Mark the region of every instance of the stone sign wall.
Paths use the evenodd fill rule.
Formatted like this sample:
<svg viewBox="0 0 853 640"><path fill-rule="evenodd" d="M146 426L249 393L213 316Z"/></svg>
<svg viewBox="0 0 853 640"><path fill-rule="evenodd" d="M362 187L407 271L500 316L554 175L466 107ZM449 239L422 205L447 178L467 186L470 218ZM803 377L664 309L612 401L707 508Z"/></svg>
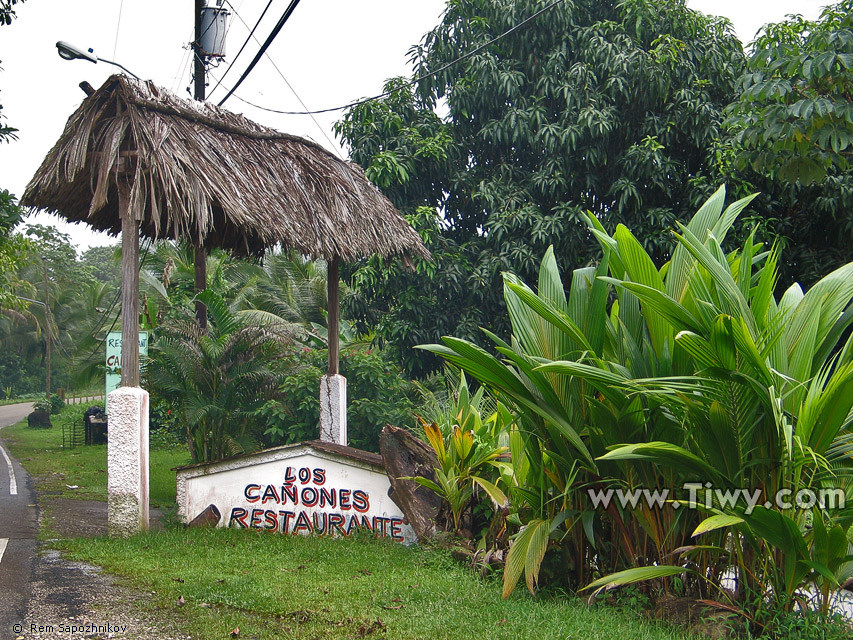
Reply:
<svg viewBox="0 0 853 640"><path fill-rule="evenodd" d="M177 469L177 499L180 517L187 523L213 503L222 515L218 526L263 530L292 534L348 535L358 531L365 531L407 543L415 541L415 535L401 511L388 495L390 484L379 456L332 443L314 441L270 449L210 464L193 465Z"/></svg>

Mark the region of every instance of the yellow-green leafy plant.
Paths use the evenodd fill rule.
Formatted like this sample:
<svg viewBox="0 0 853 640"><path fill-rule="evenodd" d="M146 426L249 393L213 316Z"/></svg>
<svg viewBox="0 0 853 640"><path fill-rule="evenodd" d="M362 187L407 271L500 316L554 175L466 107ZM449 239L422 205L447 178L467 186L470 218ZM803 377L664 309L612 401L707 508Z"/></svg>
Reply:
<svg viewBox="0 0 853 640"><path fill-rule="evenodd" d="M484 390L481 386L472 397L463 373L447 413L448 420L429 422L418 416L427 440L436 455L438 465L434 470L434 480L421 476L408 478L433 491L447 502L452 518L454 530L460 534L463 512L470 505L476 489L481 489L499 508L506 505L507 497L491 478L498 475L499 464L498 460L509 448L499 445L501 435L508 425L499 420L508 414L497 411L484 421L481 412Z"/></svg>

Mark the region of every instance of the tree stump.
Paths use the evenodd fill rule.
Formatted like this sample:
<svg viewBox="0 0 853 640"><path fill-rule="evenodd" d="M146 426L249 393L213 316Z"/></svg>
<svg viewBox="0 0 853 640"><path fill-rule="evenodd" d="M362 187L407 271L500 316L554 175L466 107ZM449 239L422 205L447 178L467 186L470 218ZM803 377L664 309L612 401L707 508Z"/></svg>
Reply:
<svg viewBox="0 0 853 640"><path fill-rule="evenodd" d="M33 428L52 428L52 423L50 419L50 415L48 411L41 410L37 410L30 413L27 418L28 427Z"/></svg>
<svg viewBox="0 0 853 640"><path fill-rule="evenodd" d="M442 499L438 495L413 481L399 479L408 476L420 476L435 480L434 469L438 464L435 453L428 444L418 439L408 431L391 425L386 425L381 433L379 443L385 469L391 484L388 494L401 510L420 541L432 539L437 531L436 519L442 504Z"/></svg>

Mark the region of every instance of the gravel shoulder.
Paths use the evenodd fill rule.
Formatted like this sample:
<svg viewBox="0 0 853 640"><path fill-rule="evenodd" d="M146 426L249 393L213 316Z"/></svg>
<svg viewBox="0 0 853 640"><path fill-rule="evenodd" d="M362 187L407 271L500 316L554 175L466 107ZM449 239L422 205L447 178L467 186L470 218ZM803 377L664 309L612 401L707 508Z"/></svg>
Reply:
<svg viewBox="0 0 853 640"><path fill-rule="evenodd" d="M131 588L98 567L69 560L58 551L50 549L50 541L41 542L32 585L32 594L21 630L14 637L18 640L40 639L85 640L127 639L190 640L192 636L182 631L172 612L162 611L152 604L152 593ZM70 499L38 494L41 530L58 537L90 537L107 535L107 505L103 502ZM152 510L152 529L162 528L162 511Z"/></svg>
<svg viewBox="0 0 853 640"><path fill-rule="evenodd" d="M110 638L138 639L187 640L193 637L180 631L174 620L169 620L165 613L152 608L150 604L151 594L129 588L118 583L116 579L93 566L67 560L58 551L48 550L43 552L38 562L32 592L32 596L22 631L16 638L21 639L104 640Z"/></svg>

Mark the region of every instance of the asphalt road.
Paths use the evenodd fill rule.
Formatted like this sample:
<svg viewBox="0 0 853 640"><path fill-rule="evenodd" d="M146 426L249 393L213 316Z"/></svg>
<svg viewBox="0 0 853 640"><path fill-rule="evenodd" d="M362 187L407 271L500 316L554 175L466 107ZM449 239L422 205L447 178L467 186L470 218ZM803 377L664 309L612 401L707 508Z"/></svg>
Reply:
<svg viewBox="0 0 853 640"><path fill-rule="evenodd" d="M11 457L0 432L0 639L17 637L13 626L23 622L30 593L36 555L37 509L29 475L18 462ZM0 430L23 419L32 409L31 403L0 406Z"/></svg>

